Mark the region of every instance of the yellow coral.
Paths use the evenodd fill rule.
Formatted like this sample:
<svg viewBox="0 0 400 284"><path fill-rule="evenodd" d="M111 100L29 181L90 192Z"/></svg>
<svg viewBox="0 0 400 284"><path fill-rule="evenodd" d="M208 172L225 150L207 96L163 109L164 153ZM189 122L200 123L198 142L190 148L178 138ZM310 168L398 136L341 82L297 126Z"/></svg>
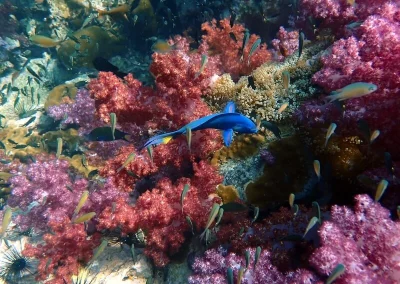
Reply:
<svg viewBox="0 0 400 284"><path fill-rule="evenodd" d="M0 131L0 140L5 144L7 154L14 158L18 158L23 162L31 156L40 153L42 150L36 147L32 147L29 142L31 138L29 138L36 135L32 134L30 137L25 137L28 132L28 128L24 127L6 127ZM15 141L18 145L28 145L24 148L20 149L16 149L16 144L14 144L10 141Z"/></svg>
<svg viewBox="0 0 400 284"><path fill-rule="evenodd" d="M317 60L313 59L313 64L306 60L311 58L326 47L327 42L316 42L318 43L308 45L303 51L302 59L298 61L298 55L294 54L286 59L284 62L268 62L253 71L252 75L254 80L255 90L248 86L248 77L241 77L237 84L232 87L232 81L226 79L223 75L216 83L211 86L211 95L205 99L213 101L216 109L220 109L224 106L218 103L224 103L228 100L232 100L237 103L239 111L248 116L254 118L258 116L263 120L274 121L278 121L289 117L298 106L301 101L313 95L316 90L311 85L310 80L312 75L318 70L319 66L315 63ZM289 72L291 78L291 82L288 93L283 86L283 78L282 73L285 71ZM279 109L283 103L288 103L289 107L282 113L278 114Z"/></svg>
<svg viewBox="0 0 400 284"><path fill-rule="evenodd" d="M228 159L233 159L238 158L242 159L256 154L258 151L260 145L265 142L264 136L259 134L253 134L249 135L242 135L235 138L230 147L223 147L219 150L215 152L211 160L211 164L216 165L222 162L224 162Z"/></svg>
<svg viewBox="0 0 400 284"><path fill-rule="evenodd" d="M116 42L105 30L97 26L92 26L87 28L76 31L73 35L79 42L78 43L71 39L63 41L57 51L58 58L68 67L93 67L92 61L98 56L107 57L111 55ZM84 36L82 40L81 36Z"/></svg>
<svg viewBox="0 0 400 284"><path fill-rule="evenodd" d="M87 178L90 172L97 169L96 167L93 167L89 165L86 167L83 165L82 160L82 155L75 155L72 157L62 156L62 158L60 159L68 160L71 167L75 168L76 170L82 174Z"/></svg>
<svg viewBox="0 0 400 284"><path fill-rule="evenodd" d="M53 88L50 92L44 105L45 110L48 111L48 107L58 105L65 103L72 102L72 101L76 96L77 92L77 88L72 84L63 84Z"/></svg>
<svg viewBox="0 0 400 284"><path fill-rule="evenodd" d="M226 186L222 184L219 184L217 187L216 191L219 197L222 199L223 203L227 203L235 201L238 199L239 199L239 194L236 188L232 185L228 185Z"/></svg>

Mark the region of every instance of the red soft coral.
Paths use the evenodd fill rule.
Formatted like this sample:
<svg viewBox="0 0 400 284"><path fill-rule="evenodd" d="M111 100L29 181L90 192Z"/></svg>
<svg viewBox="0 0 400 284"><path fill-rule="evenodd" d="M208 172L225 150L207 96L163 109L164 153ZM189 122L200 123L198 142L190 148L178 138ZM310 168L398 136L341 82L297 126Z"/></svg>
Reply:
<svg viewBox="0 0 400 284"><path fill-rule="evenodd" d="M248 65L248 55L253 44L259 37L253 34L249 38L249 40L244 50L244 56L243 61L239 60L241 56L240 51L242 47L245 29L243 25L235 24L231 28L229 19L224 19L219 21L219 27L216 20L214 20L210 23L207 22L202 25L202 29L207 35L203 35L203 39L209 46L209 50L215 54L212 56L219 56L222 63L223 72L230 73L233 78L237 78L241 76L250 74L254 69L260 66L264 63L272 59L272 53L266 49L266 44L261 44L259 49L254 52ZM231 32L236 37L236 42L231 36Z"/></svg>
<svg viewBox="0 0 400 284"><path fill-rule="evenodd" d="M64 218L61 222L50 222L52 233L44 235L43 239L46 243L35 246L28 244L23 251L23 254L29 257L33 257L39 259L38 272L37 280L46 280L49 274L54 273L54 277L46 283L58 284L70 283L71 276L78 273L79 266L88 262L93 255L93 251L100 243L100 235L96 234L88 237L83 224L72 224L68 218Z"/></svg>
<svg viewBox="0 0 400 284"><path fill-rule="evenodd" d="M192 178L181 178L174 183L169 178L162 178L151 191L147 191L138 198L134 207L121 200L116 205L114 209L108 208L104 210L100 218L99 225L100 228L115 229L118 225L124 233L135 233L139 228L146 232L146 244L145 253L152 258L157 266L165 266L169 261L169 256L177 252L185 240L184 233L192 230L184 218L189 215L196 229L204 228L209 212L214 201L218 201L214 196L216 186L222 182L222 177L217 174L215 168L203 162L197 164L193 164L193 169L194 173ZM185 184L190 184L190 189L184 201L184 214L182 214L182 209L180 203L180 196Z"/></svg>

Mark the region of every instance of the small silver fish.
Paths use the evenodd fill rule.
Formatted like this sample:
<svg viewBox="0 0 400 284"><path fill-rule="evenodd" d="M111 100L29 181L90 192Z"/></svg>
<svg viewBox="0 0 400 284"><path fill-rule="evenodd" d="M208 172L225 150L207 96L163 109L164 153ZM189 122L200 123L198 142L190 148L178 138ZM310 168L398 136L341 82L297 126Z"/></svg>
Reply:
<svg viewBox="0 0 400 284"><path fill-rule="evenodd" d="M127 158L125 162L124 162L120 168L118 168L116 172L118 173L124 168L134 159L136 155L135 153L131 153Z"/></svg>
<svg viewBox="0 0 400 284"><path fill-rule="evenodd" d="M192 235L194 235L194 227L192 222L189 216L186 216L185 218L187 222L191 228L192 232Z"/></svg>
<svg viewBox="0 0 400 284"><path fill-rule="evenodd" d="M316 175L317 175L318 179L319 181L321 176L320 171L320 162L318 160L314 160L313 163L314 170Z"/></svg>
<svg viewBox="0 0 400 284"><path fill-rule="evenodd" d="M181 193L181 200L182 214L184 209L183 205L185 204L183 204L185 196L186 196L190 188L189 184L185 184L183 189Z"/></svg>
<svg viewBox="0 0 400 284"><path fill-rule="evenodd" d="M303 50L304 44L305 35L301 30L299 33L299 57L300 59Z"/></svg>
<svg viewBox="0 0 400 284"><path fill-rule="evenodd" d="M319 223L319 219L318 218L314 216L315 217L312 217L308 224L308 225L303 236L303 238L306 236L309 231L310 230L315 226L318 221Z"/></svg>
<svg viewBox="0 0 400 284"><path fill-rule="evenodd" d="M324 147L326 147L330 138L334 132L337 127L338 126L334 123L331 123L327 131Z"/></svg>
<svg viewBox="0 0 400 284"><path fill-rule="evenodd" d="M90 263L93 263L99 256L104 250L106 248L108 244L107 240L103 240L99 246L96 250L96 251L93 255L93 256L90 261Z"/></svg>
<svg viewBox="0 0 400 284"><path fill-rule="evenodd" d="M220 208L218 213L217 220L215 226L219 226L218 225L222 219L224 213L224 209L222 208Z"/></svg>
<svg viewBox="0 0 400 284"><path fill-rule="evenodd" d="M287 94L289 93L290 79L290 73L286 70L282 72L283 86Z"/></svg>
<svg viewBox="0 0 400 284"><path fill-rule="evenodd" d="M227 271L227 280L228 284L234 284L234 279L233 272L232 268L228 268Z"/></svg>
<svg viewBox="0 0 400 284"><path fill-rule="evenodd" d="M375 201L378 202L381 198L387 188L389 184L387 180L383 179L379 182L379 183L377 187L375 197Z"/></svg>
<svg viewBox="0 0 400 284"><path fill-rule="evenodd" d="M202 239L204 235L214 221L219 211L220 207L221 206L217 203L214 203L209 215L209 217L207 222L206 227L204 231L201 236Z"/></svg>
<svg viewBox="0 0 400 284"><path fill-rule="evenodd" d="M313 213L315 217L316 216L318 218L320 225L321 223L321 216L320 207L318 203L319 202L313 201L315 202L312 202Z"/></svg>
<svg viewBox="0 0 400 284"><path fill-rule="evenodd" d="M287 103L283 103L280 108L279 108L277 113L280 114L287 108L289 104L286 102Z"/></svg>
<svg viewBox="0 0 400 284"><path fill-rule="evenodd" d="M12 211L10 207L7 207L7 208L4 213L3 217L1 230L0 235L0 237L3 237L6 232L6 231L8 227L11 222L12 215Z"/></svg>
<svg viewBox="0 0 400 284"><path fill-rule="evenodd" d="M115 132L117 120L116 114L115 113L111 113L110 116L111 125L112 137L114 141L115 139Z"/></svg>
<svg viewBox="0 0 400 284"><path fill-rule="evenodd" d="M253 223L257 220L257 219L259 215L259 207L255 207L254 210L254 217L252 221L250 222Z"/></svg>
<svg viewBox="0 0 400 284"><path fill-rule="evenodd" d="M338 264L332 271L325 283L326 284L331 284L341 276L345 271L345 266L342 264Z"/></svg>
<svg viewBox="0 0 400 284"><path fill-rule="evenodd" d="M261 253L262 250L260 246L259 245L256 249L255 255L254 268L255 268L257 264L260 257Z"/></svg>
<svg viewBox="0 0 400 284"><path fill-rule="evenodd" d="M73 220L73 223L76 224L87 222L91 220L96 214L95 212L90 212L88 213L87 213Z"/></svg>
<svg viewBox="0 0 400 284"><path fill-rule="evenodd" d="M153 149L151 145L147 147L147 151L149 156L151 160L151 164L153 164Z"/></svg>
<svg viewBox="0 0 400 284"><path fill-rule="evenodd" d="M79 201L74 211L74 216L76 216L80 211L82 207L83 207L87 200L89 196L89 191L85 190L86 191L83 191Z"/></svg>
<svg viewBox="0 0 400 284"><path fill-rule="evenodd" d="M370 143L373 143L378 137L380 135L380 131L378 130L374 130L371 135L370 138Z"/></svg>
<svg viewBox="0 0 400 284"><path fill-rule="evenodd" d="M242 47L241 50L241 54L240 61L242 62L244 58L244 50L248 42L250 35L248 30L246 28L245 33L243 39Z"/></svg>
<svg viewBox="0 0 400 284"><path fill-rule="evenodd" d="M250 63L250 60L255 51L257 50L261 43L261 39L260 38L256 40L253 44L251 48L248 56L248 60L247 65L251 64Z"/></svg>
<svg viewBox="0 0 400 284"><path fill-rule="evenodd" d="M341 101L349 99L361 97L369 94L376 91L378 89L377 85L370 83L361 82L357 82L348 85L341 89L335 91L330 94L326 99L328 103L330 103L337 100Z"/></svg>
<svg viewBox="0 0 400 284"><path fill-rule="evenodd" d="M191 145L192 137L192 133L191 128L187 127L186 130L186 137L189 149L190 152L191 150Z"/></svg>
<svg viewBox="0 0 400 284"><path fill-rule="evenodd" d="M136 13L133 18L133 26L135 26L138 19L138 15Z"/></svg>
<svg viewBox="0 0 400 284"><path fill-rule="evenodd" d="M246 268L246 270L249 266L250 262L250 252L246 250L245 253Z"/></svg>
<svg viewBox="0 0 400 284"><path fill-rule="evenodd" d="M238 273L237 284L241 284L243 279L245 269L243 269L245 268L241 266Z"/></svg>
<svg viewBox="0 0 400 284"><path fill-rule="evenodd" d="M63 146L63 142L62 138L58 137L60 138L57 138L57 149L56 154L57 160L61 155Z"/></svg>
<svg viewBox="0 0 400 284"><path fill-rule="evenodd" d="M295 196L292 192L289 196L289 204L291 208L293 207L295 199Z"/></svg>
<svg viewBox="0 0 400 284"><path fill-rule="evenodd" d="M200 69L195 75L195 79L199 77L202 73L203 72L206 65L208 61L208 58L206 54L202 54L201 59L201 65Z"/></svg>

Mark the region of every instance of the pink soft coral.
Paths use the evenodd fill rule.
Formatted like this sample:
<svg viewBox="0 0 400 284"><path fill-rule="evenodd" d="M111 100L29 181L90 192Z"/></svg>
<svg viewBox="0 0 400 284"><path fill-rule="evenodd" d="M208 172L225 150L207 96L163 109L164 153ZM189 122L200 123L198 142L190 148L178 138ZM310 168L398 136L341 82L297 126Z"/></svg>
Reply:
<svg viewBox="0 0 400 284"><path fill-rule="evenodd" d="M336 206L332 206L332 216L330 221L325 221L322 226L319 233L321 238L322 246L315 251L310 260L311 264L321 273L327 275L340 263L346 267L345 274L335 282L340 283L365 284L372 283L398 283L400 280L400 223L391 220L389 211L366 195L359 195L355 197L356 203L354 211L346 207Z"/></svg>
<svg viewBox="0 0 400 284"><path fill-rule="evenodd" d="M285 27L280 27L280 28L277 34L277 39L272 40L272 44L275 49L276 50L280 52L282 56L281 60L288 56L292 55L298 48L299 38L299 32L295 30L293 31L288 31L283 28Z"/></svg>
<svg viewBox="0 0 400 284"><path fill-rule="evenodd" d="M322 57L323 69L314 75L313 82L323 87L327 93L341 88L351 83L358 82L372 82L378 86L378 90L370 95L345 101L345 113L341 116L335 107L322 105L321 103L308 103L296 114L300 121L311 126L324 123L331 123L334 118L342 134L353 135L357 130L357 121L363 119L367 121L371 129L378 129L382 132L375 144L390 152L396 160L400 157L399 145L400 139L398 133L400 122L400 65L396 63L400 61L400 25L394 18L394 13L383 16L374 15L367 18L358 30L356 35L346 39L342 39L334 43L330 52ZM400 8L396 7L398 13Z"/></svg>

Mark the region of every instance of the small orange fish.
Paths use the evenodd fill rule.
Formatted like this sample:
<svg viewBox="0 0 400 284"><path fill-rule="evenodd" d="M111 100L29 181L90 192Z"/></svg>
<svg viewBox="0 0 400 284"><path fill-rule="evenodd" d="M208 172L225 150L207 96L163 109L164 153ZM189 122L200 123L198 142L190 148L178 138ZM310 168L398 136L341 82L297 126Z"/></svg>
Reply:
<svg viewBox="0 0 400 284"><path fill-rule="evenodd" d="M60 41L44 36L38 35L34 35L28 38L34 44L44 48L48 48L55 47L60 44Z"/></svg>
<svg viewBox="0 0 400 284"><path fill-rule="evenodd" d="M285 104L282 104L280 108L279 108L277 113L280 114L287 108L289 104L287 103L283 103Z"/></svg>
<svg viewBox="0 0 400 284"><path fill-rule="evenodd" d="M175 49L175 45L172 45L168 44L168 42L164 40L158 40L151 46L152 51L159 53L167 53Z"/></svg>
<svg viewBox="0 0 400 284"><path fill-rule="evenodd" d="M110 15L110 16L114 15L118 15L118 14L122 15L128 13L130 9L130 6L127 4L122 4L124 5L120 5L107 11L105 10L98 10L98 12L99 16Z"/></svg>

